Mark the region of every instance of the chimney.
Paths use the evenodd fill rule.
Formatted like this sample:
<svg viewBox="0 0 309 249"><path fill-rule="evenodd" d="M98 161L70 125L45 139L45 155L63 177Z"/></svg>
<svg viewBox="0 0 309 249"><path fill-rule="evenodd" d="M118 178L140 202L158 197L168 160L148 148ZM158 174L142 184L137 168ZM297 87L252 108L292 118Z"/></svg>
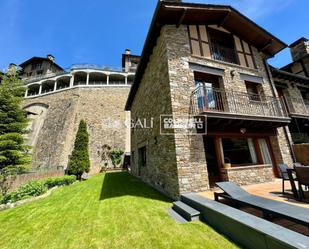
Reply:
<svg viewBox="0 0 309 249"><path fill-rule="evenodd" d="M302 37L293 43L289 46L293 61L296 61L300 59L309 54L309 46L308 39L304 37Z"/></svg>
<svg viewBox="0 0 309 249"><path fill-rule="evenodd" d="M14 74L17 70L17 65L13 63L10 63L8 67L7 72L9 74Z"/></svg>
<svg viewBox="0 0 309 249"><path fill-rule="evenodd" d="M47 57L50 61L55 62L55 57L53 55L49 54L48 53Z"/></svg>
<svg viewBox="0 0 309 249"><path fill-rule="evenodd" d="M126 49L125 52L126 55L130 55L131 54L131 50L130 49Z"/></svg>

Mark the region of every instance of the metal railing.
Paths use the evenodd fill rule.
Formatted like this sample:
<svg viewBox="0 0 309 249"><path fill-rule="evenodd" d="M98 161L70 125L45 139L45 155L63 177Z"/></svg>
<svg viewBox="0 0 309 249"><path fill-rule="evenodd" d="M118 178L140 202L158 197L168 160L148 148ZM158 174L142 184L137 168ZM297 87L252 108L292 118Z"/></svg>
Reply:
<svg viewBox="0 0 309 249"><path fill-rule="evenodd" d="M286 107L287 105L287 109L290 114L307 115L309 115L309 101L307 100L302 99L301 97L299 98L294 98L286 96L284 96Z"/></svg>
<svg viewBox="0 0 309 249"><path fill-rule="evenodd" d="M275 117L288 117L287 112L283 104L281 99L270 96L264 96L255 94L251 94L233 91L226 91L218 89L201 86L199 86L192 92L191 99L191 114L195 115L207 112L220 112L233 114L254 116Z"/></svg>
<svg viewBox="0 0 309 249"><path fill-rule="evenodd" d="M231 48L218 45L219 44L211 44L211 50L213 59L227 62L231 63L238 64L238 63L235 50Z"/></svg>
<svg viewBox="0 0 309 249"><path fill-rule="evenodd" d="M65 74L69 74L69 72L67 71L57 71L59 72L45 74L43 75L38 76L28 77L23 78L23 81L28 84L29 83L38 81L44 79L53 77Z"/></svg>

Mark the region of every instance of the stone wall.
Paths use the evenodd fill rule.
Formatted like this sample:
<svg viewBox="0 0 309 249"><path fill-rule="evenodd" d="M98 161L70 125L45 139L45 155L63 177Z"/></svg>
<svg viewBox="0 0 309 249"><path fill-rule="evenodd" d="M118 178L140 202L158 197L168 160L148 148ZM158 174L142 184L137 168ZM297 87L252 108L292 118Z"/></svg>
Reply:
<svg viewBox="0 0 309 249"><path fill-rule="evenodd" d="M160 135L160 115L172 113L170 85L169 83L166 45L163 31L154 49L136 95L132 104L131 113L131 117L133 121L141 120L142 121L146 120L148 124L153 120L153 128L143 128L139 126L132 130L131 137L131 165L132 173L159 190L165 193L171 197L175 197L179 196L178 175L176 161L176 152L174 135ZM146 145L146 166L139 166L139 162L138 149Z"/></svg>
<svg viewBox="0 0 309 249"><path fill-rule="evenodd" d="M46 113L43 118L39 117L36 123L40 123L30 135L32 141L36 141L33 145L33 168L50 168L51 170L60 166L66 167L69 156L72 151L79 123L81 119L85 119L88 125L88 129L90 136L89 148L91 164L91 172L97 172L102 165L101 159L102 147L105 143L113 147L118 147L128 151L126 147L126 135L127 133L125 125L126 114L124 108L130 87L118 87L81 88L76 88L38 97L25 99L23 105L25 110L30 114L30 118L35 119L40 113L33 112L33 110L38 110L37 106L42 106L46 107ZM112 123L115 128L110 128ZM40 129L37 132L36 128Z"/></svg>
<svg viewBox="0 0 309 249"><path fill-rule="evenodd" d="M260 183L269 182L274 180L272 171L272 166L270 165L259 165L255 166L234 167L227 169L221 169L224 181L230 181L234 182L239 185L247 185Z"/></svg>
<svg viewBox="0 0 309 249"><path fill-rule="evenodd" d="M173 116L177 118L177 115L190 117L190 108L191 94L195 87L194 82L194 77L193 73L189 68L188 60L190 55L190 50L186 26L181 25L178 29L174 26L168 25L163 28L162 32L165 34L167 45L167 50L170 86L172 104ZM202 135L197 135L175 134L176 157L178 173L179 187L181 193L186 192L195 192L204 191L209 188L206 160Z"/></svg>

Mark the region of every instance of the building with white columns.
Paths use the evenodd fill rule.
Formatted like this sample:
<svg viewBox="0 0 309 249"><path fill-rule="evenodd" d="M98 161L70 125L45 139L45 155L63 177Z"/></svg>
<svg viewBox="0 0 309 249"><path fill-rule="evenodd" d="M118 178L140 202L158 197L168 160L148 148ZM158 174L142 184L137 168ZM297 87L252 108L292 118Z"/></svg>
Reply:
<svg viewBox="0 0 309 249"><path fill-rule="evenodd" d="M81 119L86 120L90 136L89 149L92 171L94 173L99 171L107 163L103 156L106 145L112 148L121 148L128 156L130 152L130 112L124 111L125 103L133 81L139 57L131 54L129 49L122 56L122 69L117 69L90 64L74 65L68 69L64 69L55 63L55 58L51 55L45 57L34 57L19 65L21 69L20 75L26 87L25 99L23 105L30 121L29 125L28 144L32 146L33 168L41 168L53 170L57 168L66 168L74 143L76 133ZM112 165L108 161L108 167Z"/></svg>

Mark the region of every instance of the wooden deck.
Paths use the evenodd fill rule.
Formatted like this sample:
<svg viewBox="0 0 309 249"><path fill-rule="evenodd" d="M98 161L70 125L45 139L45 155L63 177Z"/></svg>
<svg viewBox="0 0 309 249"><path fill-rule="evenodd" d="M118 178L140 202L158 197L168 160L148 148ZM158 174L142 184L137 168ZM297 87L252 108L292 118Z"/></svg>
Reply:
<svg viewBox="0 0 309 249"><path fill-rule="evenodd" d="M301 202L296 201L293 197L292 192L289 190L291 189L290 185L286 180L285 184L286 194L282 195L281 190L282 186L281 179L276 179L275 181L268 183L257 184L246 186L242 186L246 191L252 194L267 198L278 201L284 202L293 205L300 206L305 208L309 208L309 204ZM297 224L288 220L280 218L273 218L271 221L279 225L283 226L287 228L305 235L309 237L309 228L302 225ZM255 215L262 218L262 213L254 208L242 207L240 209L244 211ZM214 199L214 192L218 192L222 191L218 188L216 188L205 192L201 192L200 194L209 198ZM230 203L225 203L228 204Z"/></svg>

